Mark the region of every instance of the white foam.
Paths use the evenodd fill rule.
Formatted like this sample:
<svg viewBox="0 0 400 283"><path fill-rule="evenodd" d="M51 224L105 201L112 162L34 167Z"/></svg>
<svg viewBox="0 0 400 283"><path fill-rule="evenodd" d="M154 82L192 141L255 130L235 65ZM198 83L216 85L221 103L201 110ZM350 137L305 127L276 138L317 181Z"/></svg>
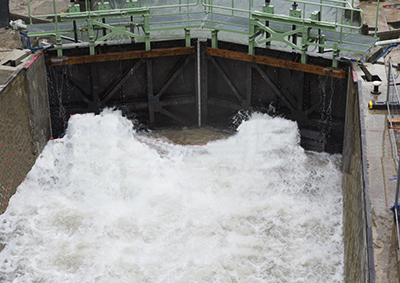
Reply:
<svg viewBox="0 0 400 283"><path fill-rule="evenodd" d="M321 153L306 153L299 145L298 129L294 122L257 113L248 121L241 124L236 135L224 140L211 142L205 146L184 146L163 144L163 154L156 150L160 142L146 138L146 144L132 129L131 124L119 112L105 111L100 115L86 114L71 117L66 136L60 140L49 141L33 168L10 201L8 209L0 218L0 242L6 246L0 254L0 282L229 282L343 282L342 204L341 191L340 156Z"/></svg>

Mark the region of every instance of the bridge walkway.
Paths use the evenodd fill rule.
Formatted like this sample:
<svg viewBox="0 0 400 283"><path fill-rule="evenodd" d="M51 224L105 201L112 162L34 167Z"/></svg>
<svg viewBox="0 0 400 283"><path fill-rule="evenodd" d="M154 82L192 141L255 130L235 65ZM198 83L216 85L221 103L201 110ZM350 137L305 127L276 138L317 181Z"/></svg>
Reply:
<svg viewBox="0 0 400 283"><path fill-rule="evenodd" d="M268 1L256 4L251 0L245 8L242 1L233 1L228 5L223 5L221 1L202 0L173 3L161 6L152 5L152 1L128 1L124 9L110 9L108 2L98 4L97 10L92 11L83 9L77 4L71 4L67 12L48 14L44 15L34 14L29 10L30 23L28 25L28 36L55 36L55 46L61 58L63 49L74 47L88 47L91 55L95 54L95 46L107 44L121 44L120 38L125 37L128 43L134 42L146 42L146 50L151 50L151 42L165 39L169 39L174 30L181 30L180 34L173 36L184 37L189 47L191 38L198 37L196 33L208 31L214 48L218 48L218 33L230 33L232 41L248 42L249 48L248 53L253 55L255 46L267 46L271 48L286 48L296 50L302 53L301 62L307 64L307 53L324 53L332 54L333 66L337 68L341 53L358 58L366 54L376 41L376 37L364 36L360 35L363 19L363 12L353 7L347 1L337 0L329 0L322 3L317 3L310 1L297 1L301 8L297 8L296 2L284 0L279 4L279 11L275 13L275 7ZM54 19L54 23L42 24L34 24L32 20L46 16ZM57 11L56 0L53 0L54 11ZM327 12L332 13L326 19L322 19ZM28 0L28 8L33 2L38 0ZM63 40L69 37L74 43ZM361 24L354 21L359 16Z"/></svg>

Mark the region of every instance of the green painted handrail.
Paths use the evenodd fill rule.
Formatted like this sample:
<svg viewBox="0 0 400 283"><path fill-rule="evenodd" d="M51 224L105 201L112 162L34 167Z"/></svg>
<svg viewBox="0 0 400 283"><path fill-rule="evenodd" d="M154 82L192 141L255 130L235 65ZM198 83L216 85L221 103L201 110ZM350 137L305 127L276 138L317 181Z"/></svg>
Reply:
<svg viewBox="0 0 400 283"><path fill-rule="evenodd" d="M355 29L361 29L363 25L364 16L364 12L360 9L357 9L352 6L354 5L350 5L350 3L346 1L336 0L327 0L327 2L329 2L347 5L350 7L342 6L340 6L322 3L313 2L302 0L297 1L289 0L279 0L281 1L290 2L294 2L307 5L320 7L320 12L323 7L333 8L338 9L344 11L357 12L361 14L360 26L345 25L336 23L338 27L341 27ZM342 13L342 17L341 21L343 19L343 15Z"/></svg>
<svg viewBox="0 0 400 283"><path fill-rule="evenodd" d="M188 3L184 4L180 3L181 4L167 5L153 6L147 5L147 4L149 1L150 0L145 0L146 3L146 8L150 9L157 9L172 8L176 8L189 7L198 6L198 5L200 2L200 0L196 0L196 2L195 3L187 4ZM140 1L140 6L142 6L142 1ZM89 0L84 0L87 1ZM179 2L181 2L180 0Z"/></svg>
<svg viewBox="0 0 400 283"><path fill-rule="evenodd" d="M58 55L62 54L63 45L61 39L61 34L71 33L71 30L60 29L60 24L64 22L76 22L87 29L91 49L90 53L94 54L94 46L115 35L123 35L145 41L146 49L150 49L150 34L154 31L164 31L180 29L184 30L185 34L186 45L190 45L190 30L198 28L208 29L211 31L212 47L217 48L219 30L248 36L249 42L249 49L254 48L255 38L265 31L273 36L260 40L259 44L275 41L280 41L298 50L306 51L308 45L322 48L332 48L336 54L341 51L349 51L357 53L366 53L350 46L356 46L371 47L360 43L343 41L343 35L347 34L342 29L358 30L362 27L364 16L363 10L353 8L353 0L351 4L343 0L330 0L313 2L309 0L280 0L278 1L302 4L303 9L298 17L275 14L264 5L263 12L255 11L253 0L246 2L239 0L226 1L226 4L216 4L217 0L175 0L175 3L164 5L151 5L152 0L138 0L138 6L127 8L89 11L89 1L85 0L86 11L82 11L67 13L58 13L56 7L56 0L53 0L54 14L38 15L32 15L31 4L34 0L27 0L31 26L33 18L54 17L55 28L51 31L30 32L32 36L45 35L56 35ZM310 6L316 6L321 14L323 8L336 9L335 18L332 22L306 18L306 9ZM335 38L331 40L332 44L328 45L319 31L330 31L335 33ZM218 20L217 16L229 17L237 19L248 19L249 25L232 21ZM285 30L279 27L264 26L262 22L269 22L295 27L295 29ZM355 12L361 15L360 26L353 26L353 16ZM288 36L297 36L301 38L301 45L294 44L289 41ZM100 29L105 29L109 32L98 39L93 32ZM349 11L351 15L351 25L344 23L344 11ZM103 19L110 20L117 19L127 18L131 20L115 22L99 23ZM138 26L142 28L143 34L133 32L132 26ZM310 33L310 29L319 29L318 35ZM160 21L153 21L158 17ZM349 44L349 47L341 44Z"/></svg>
<svg viewBox="0 0 400 283"><path fill-rule="evenodd" d="M253 0L249 0L249 9L245 9L235 8L233 7L234 1L235 0L232 0L232 7L216 5L212 4L213 0L211 0L210 4L208 4L207 5L206 0L202 0L202 4L204 7L208 7L212 9L215 9L213 8L228 10L233 12L238 11L236 12L241 12L250 13L252 9L253 5Z"/></svg>

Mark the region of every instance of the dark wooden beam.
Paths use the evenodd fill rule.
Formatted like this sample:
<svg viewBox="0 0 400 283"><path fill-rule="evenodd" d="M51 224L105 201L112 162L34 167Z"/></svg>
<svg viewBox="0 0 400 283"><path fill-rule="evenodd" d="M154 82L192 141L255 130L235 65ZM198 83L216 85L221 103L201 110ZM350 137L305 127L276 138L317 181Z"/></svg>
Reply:
<svg viewBox="0 0 400 283"><path fill-rule="evenodd" d="M101 54L93 55L89 55L65 57L56 57L47 59L47 64L50 66L57 66L79 64L85 64L99 62L118 61L122 60L141 59L159 57L163 57L195 54L195 47L179 47L177 48L158 49L150 50L144 50L134 51L120 52Z"/></svg>
<svg viewBox="0 0 400 283"><path fill-rule="evenodd" d="M185 126L192 124L187 120L172 113L165 109L161 107L160 107L156 110L159 112L169 117L170 117L179 122Z"/></svg>
<svg viewBox="0 0 400 283"><path fill-rule="evenodd" d="M395 30L380 32L377 33L377 38L378 36L381 41L385 40L396 39L400 37L400 29L395 29Z"/></svg>
<svg viewBox="0 0 400 283"><path fill-rule="evenodd" d="M147 109L149 106L147 101L128 101L123 104L123 106L131 106L135 109ZM120 104L115 104L118 105Z"/></svg>
<svg viewBox="0 0 400 283"><path fill-rule="evenodd" d="M294 112L296 107L295 107L287 100L289 99L285 97L274 84L260 67L256 65L255 69L258 71L261 76L267 83L272 89L285 103L288 108L293 112Z"/></svg>
<svg viewBox="0 0 400 283"><path fill-rule="evenodd" d="M54 68L56 73L62 77L65 81L75 89L79 91L78 92L74 92L79 95L85 103L89 105L91 103L89 99L87 98L88 94L77 84L74 81L70 80L67 74L68 73L62 73L57 69L59 68Z"/></svg>
<svg viewBox="0 0 400 283"><path fill-rule="evenodd" d="M242 105L241 104L226 100L217 98L209 97L208 100L209 105L213 105L221 107L228 108L235 110L239 110L243 109Z"/></svg>
<svg viewBox="0 0 400 283"><path fill-rule="evenodd" d="M163 99L164 100L160 101L159 106L164 106L179 105L192 104L196 102L195 99L194 95L190 95L192 96L179 97L175 98Z"/></svg>
<svg viewBox="0 0 400 283"><path fill-rule="evenodd" d="M177 63L172 70L170 75L167 81L163 86L159 92L157 94L158 97L162 97L161 96L167 89L176 78L182 71L186 66L193 58L193 56L189 56L185 59Z"/></svg>
<svg viewBox="0 0 400 283"><path fill-rule="evenodd" d="M141 59L125 74L124 75L111 89L105 96L103 100L101 102L103 106L113 95L114 95L116 91L120 89L123 84L130 78L141 65L143 63L144 63L143 59Z"/></svg>
<svg viewBox="0 0 400 283"><path fill-rule="evenodd" d="M235 86L221 66L214 58L210 56L209 58L213 64L221 74L224 79L235 95L240 102L244 101L242 97Z"/></svg>
<svg viewBox="0 0 400 283"><path fill-rule="evenodd" d="M157 107L182 105L193 104L196 102L193 94L186 94L185 96L181 97L171 98L165 99L161 101L156 105L159 106ZM146 109L150 106L149 105L148 101L128 101L124 103L118 103L118 102L111 104L114 106L120 106L118 105L125 106L131 106L135 108L133 109ZM56 107L58 106L53 106Z"/></svg>
<svg viewBox="0 0 400 283"><path fill-rule="evenodd" d="M318 102L313 105L308 109L305 111L305 115L307 115L307 116L311 114L313 112L318 108L320 104L320 100L318 100Z"/></svg>
<svg viewBox="0 0 400 283"><path fill-rule="evenodd" d="M207 50L207 54L211 56L218 57L226 58L235 60L248 62L275 67L283 68L288 69L321 75L326 76L334 77L343 79L346 78L346 71L332 68L328 67L324 67L307 64L303 64L295 62L289 61L268 57L256 55L251 55L240 52L230 51L221 49L217 49L208 47Z"/></svg>

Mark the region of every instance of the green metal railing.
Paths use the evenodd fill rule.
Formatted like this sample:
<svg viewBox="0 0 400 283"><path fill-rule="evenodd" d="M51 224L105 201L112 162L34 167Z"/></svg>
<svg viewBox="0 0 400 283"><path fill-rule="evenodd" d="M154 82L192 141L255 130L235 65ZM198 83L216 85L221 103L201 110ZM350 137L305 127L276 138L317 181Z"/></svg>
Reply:
<svg viewBox="0 0 400 283"><path fill-rule="evenodd" d="M213 48L218 48L218 32L228 32L242 36L246 36L249 46L249 54L253 54L256 45L265 44L269 45L273 42L279 42L302 52L302 62L306 64L309 47L317 48L322 53L329 49L333 52L333 66L337 67L336 59L341 51L347 51L364 55L371 45L367 43L361 43L352 37L362 38L357 31L362 27L364 15L362 11L354 8L352 4L342 0L329 0L301 1L281 0L276 2L281 6L293 7L286 14L274 14L274 7L269 0L264 4L257 0L250 0L246 2L242 0L176 0L172 4L162 5L156 5L152 0L128 0L125 9L110 9L108 2L98 3L98 9L91 12L89 1L85 0L83 12L78 4L69 5L69 11L65 13L56 10L56 0L53 0L53 14L41 15L32 15L31 3L38 0L28 0L28 8L30 20L28 32L29 36L40 36L55 35L58 56L62 56L62 50L71 46L89 46L90 54L95 54L95 46L101 44L112 44L112 37L121 36L145 42L146 50L150 50L152 36L155 32L177 30L183 30L187 46L190 46L191 31L200 29L209 30ZM86 38L81 34L81 39L85 43L64 44L61 35L74 34L75 41L78 41L78 31L86 33ZM35 25L31 19L49 17L54 18L54 23L46 25ZM327 9L333 10L335 16L327 21L322 20L323 11ZM361 15L360 25L354 26L353 19L354 12ZM350 22L345 22L345 13L350 13L351 17ZM162 39L163 35L159 36L156 40ZM296 9L299 4L302 9ZM302 39L298 43L297 38ZM98 36L101 31L102 35Z"/></svg>
<svg viewBox="0 0 400 283"><path fill-rule="evenodd" d="M343 39L349 35L355 34L344 32L344 28L350 31L354 29L359 30L362 26L364 16L362 11L354 8L346 1L334 0L324 1L328 3L318 2L281 0L281 1L298 3L303 4L303 10L297 9L297 5L293 5L293 9L290 10L289 16L274 14L274 7L270 5L265 5L262 12L252 12L253 19L250 25L250 33L254 34L249 43L249 53L254 53L254 39L263 31L269 33L265 40L258 41L258 44L267 43L273 41L280 41L285 43L294 49L302 51L302 63L307 62L307 56L306 52L310 46L318 47L321 53L328 48L333 51L333 57L335 58L339 56L340 51L347 51L356 53L360 52L354 46L364 47L365 44L354 42L349 43ZM344 23L344 11L349 11L351 15L356 12L361 14L360 26L354 26L352 17L350 24ZM322 12L323 8L335 9L335 22L322 21ZM276 30L262 23L263 22L284 25L292 24L292 30ZM306 15L306 5L311 6L315 6L320 9L315 11L308 18ZM333 33L333 38L330 39L330 44L327 43L328 40L320 33L323 31ZM301 37L301 42L299 46L296 41L297 37ZM337 68L338 62L334 59L333 66ZM312 33L311 30L317 30L319 33ZM341 4L336 6L332 3ZM293 39L291 42L289 36ZM340 14L340 19L337 18Z"/></svg>

